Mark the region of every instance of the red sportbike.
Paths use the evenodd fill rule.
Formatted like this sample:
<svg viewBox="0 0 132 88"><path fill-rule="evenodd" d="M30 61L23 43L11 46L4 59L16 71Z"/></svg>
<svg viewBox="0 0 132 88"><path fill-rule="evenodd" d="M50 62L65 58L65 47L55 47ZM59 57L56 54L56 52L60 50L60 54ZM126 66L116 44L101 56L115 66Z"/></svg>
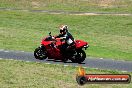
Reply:
<svg viewBox="0 0 132 88"><path fill-rule="evenodd" d="M73 62L77 63L81 63L85 60L86 56L86 54L83 49L84 47L85 51L89 46L88 43L82 40L75 40L75 44L71 46L66 49L65 53L62 53L62 45L66 43L62 40L64 39L58 38L55 39L52 35L51 37L51 32L50 32L48 37L44 38L41 42L41 46L35 49L34 54L35 58L40 60L49 59L60 60L64 62L68 61L66 60L71 60Z"/></svg>

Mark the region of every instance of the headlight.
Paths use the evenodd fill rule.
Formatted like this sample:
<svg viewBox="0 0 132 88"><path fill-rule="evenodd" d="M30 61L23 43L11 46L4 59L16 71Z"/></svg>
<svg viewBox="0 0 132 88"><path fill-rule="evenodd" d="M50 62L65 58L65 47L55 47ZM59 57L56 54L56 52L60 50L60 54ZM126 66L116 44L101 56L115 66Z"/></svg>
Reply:
<svg viewBox="0 0 132 88"><path fill-rule="evenodd" d="M89 46L90 45L85 45L84 48L88 48Z"/></svg>
<svg viewBox="0 0 132 88"><path fill-rule="evenodd" d="M85 50L90 46L88 45L86 45L84 46Z"/></svg>

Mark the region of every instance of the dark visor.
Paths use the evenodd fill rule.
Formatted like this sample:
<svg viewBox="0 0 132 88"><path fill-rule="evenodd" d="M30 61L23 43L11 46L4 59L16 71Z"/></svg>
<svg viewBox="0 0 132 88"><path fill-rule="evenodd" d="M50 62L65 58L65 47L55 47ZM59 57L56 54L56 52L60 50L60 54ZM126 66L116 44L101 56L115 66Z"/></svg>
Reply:
<svg viewBox="0 0 132 88"><path fill-rule="evenodd" d="M64 30L60 30L60 33L64 32Z"/></svg>

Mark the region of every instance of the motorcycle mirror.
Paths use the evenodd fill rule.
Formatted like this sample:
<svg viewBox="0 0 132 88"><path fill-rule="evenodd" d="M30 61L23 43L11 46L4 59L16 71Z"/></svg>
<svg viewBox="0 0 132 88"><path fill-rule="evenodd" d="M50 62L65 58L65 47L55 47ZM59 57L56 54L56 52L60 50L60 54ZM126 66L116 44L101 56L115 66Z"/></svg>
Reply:
<svg viewBox="0 0 132 88"><path fill-rule="evenodd" d="M51 36L51 32L49 32L50 37Z"/></svg>

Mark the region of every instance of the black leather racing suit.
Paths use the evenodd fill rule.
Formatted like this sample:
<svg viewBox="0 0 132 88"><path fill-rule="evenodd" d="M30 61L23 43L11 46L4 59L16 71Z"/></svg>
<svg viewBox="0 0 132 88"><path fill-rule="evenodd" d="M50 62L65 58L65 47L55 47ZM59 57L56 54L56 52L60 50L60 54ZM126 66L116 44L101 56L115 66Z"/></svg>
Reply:
<svg viewBox="0 0 132 88"><path fill-rule="evenodd" d="M74 43L74 39L72 35L68 32L65 33L67 34L60 34L54 38L64 38L62 40L66 41L65 42L62 46L60 50L61 50L64 55L67 55L64 53L67 53L67 49L68 47L73 45Z"/></svg>

